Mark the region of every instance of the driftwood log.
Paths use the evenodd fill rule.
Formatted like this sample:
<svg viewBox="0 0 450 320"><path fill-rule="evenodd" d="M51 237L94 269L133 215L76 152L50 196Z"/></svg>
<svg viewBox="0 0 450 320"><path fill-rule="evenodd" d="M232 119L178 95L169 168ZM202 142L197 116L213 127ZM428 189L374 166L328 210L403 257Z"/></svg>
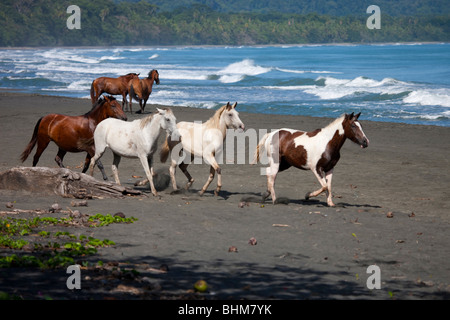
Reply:
<svg viewBox="0 0 450 320"><path fill-rule="evenodd" d="M72 171L68 169L64 168L30 167L15 167L0 173L0 189L4 189L22 191L45 194L55 194L64 197L83 199L107 197L122 197L126 195L142 195L142 192L124 187L111 182L97 180L89 175Z"/></svg>

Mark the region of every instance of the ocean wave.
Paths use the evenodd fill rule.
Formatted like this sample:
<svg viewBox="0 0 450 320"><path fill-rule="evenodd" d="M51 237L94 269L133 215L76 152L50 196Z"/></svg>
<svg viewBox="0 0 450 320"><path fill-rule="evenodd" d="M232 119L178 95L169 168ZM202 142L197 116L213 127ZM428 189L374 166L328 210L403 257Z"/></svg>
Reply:
<svg viewBox="0 0 450 320"><path fill-rule="evenodd" d="M158 69L160 76L161 81L163 81L163 79L178 80L208 80L208 72L203 70L196 70L176 69Z"/></svg>
<svg viewBox="0 0 450 320"><path fill-rule="evenodd" d="M392 95L399 94L404 92L411 91L411 85L407 83L391 78L385 78L379 81L361 76L353 79L340 79L332 77L319 77L316 81L318 85L310 86L304 90L305 92L316 96L323 100L332 100L339 99L357 94L371 93L372 94L383 94Z"/></svg>
<svg viewBox="0 0 450 320"><path fill-rule="evenodd" d="M403 98L403 103L413 104L417 104L423 106L432 106L436 105L450 108L450 90L446 89L420 89L422 90L411 91L407 96Z"/></svg>
<svg viewBox="0 0 450 320"><path fill-rule="evenodd" d="M65 61L69 61L78 63L95 64L100 62L100 60L95 58L80 56L82 55L75 54L71 51L65 50L52 49L52 50L45 51L36 53L35 55L40 56L49 60L54 61L56 60L61 61L61 60Z"/></svg>
<svg viewBox="0 0 450 320"><path fill-rule="evenodd" d="M342 79L328 76L326 77L321 76L316 79L313 84L274 86L262 86L266 89L288 91L301 91L315 96L322 100L337 100L345 98L360 99L370 101L390 100L401 99L403 103L424 106L433 106L450 107L450 89L442 88L429 88L426 84L422 84L402 81L392 78L385 78L381 80L377 80L361 76L353 79ZM308 78L303 81L307 82Z"/></svg>
<svg viewBox="0 0 450 320"><path fill-rule="evenodd" d="M117 60L121 60L125 59L124 57L114 56L103 56L99 59L100 61L113 60L111 61Z"/></svg>
<svg viewBox="0 0 450 320"><path fill-rule="evenodd" d="M233 83L238 82L242 80L247 76L254 76L270 72L273 68L263 67L255 64L253 60L249 59L244 59L244 60L230 64L226 67L218 72L217 75L219 75L219 81L223 83Z"/></svg>
<svg viewBox="0 0 450 320"><path fill-rule="evenodd" d="M148 58L148 59L152 60L157 58L160 56L157 54L153 54L152 56Z"/></svg>
<svg viewBox="0 0 450 320"><path fill-rule="evenodd" d="M341 74L342 72L329 71L323 70L295 70L279 68L278 67L274 69L281 72L289 73L302 74L308 73L319 74Z"/></svg>

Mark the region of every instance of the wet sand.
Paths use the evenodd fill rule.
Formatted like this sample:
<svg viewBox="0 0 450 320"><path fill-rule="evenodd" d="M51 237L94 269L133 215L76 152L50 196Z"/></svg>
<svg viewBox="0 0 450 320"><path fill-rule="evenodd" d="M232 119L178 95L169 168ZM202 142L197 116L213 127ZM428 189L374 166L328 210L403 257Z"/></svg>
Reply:
<svg viewBox="0 0 450 320"><path fill-rule="evenodd" d="M88 233L97 238L113 240L117 245L99 249L95 256L85 257L90 261L100 260L125 266L129 264L140 273L138 277L121 281L96 278L92 270L82 271L82 289L73 291L66 288L66 269L44 270L22 268L0 269L0 290L29 299L39 299L43 294L58 299L159 299L163 298L228 299L450 299L449 234L450 194L449 190L450 128L365 121L363 113L359 119L371 143L365 150L348 140L341 151L341 158L334 171L333 180L334 208L327 207L325 195L304 202L306 192L318 189L319 184L311 172L291 168L279 174L276 183L277 196L286 199L282 204L247 202L243 207L239 206L242 199L258 199L266 189L266 177L259 174L264 165L237 164L227 160L222 166L223 186L220 196L213 195L216 179L202 198L196 194L207 179L209 168L206 164L191 164L188 169L196 181L189 193L171 195L171 186L160 192L161 198L152 197L148 187L136 187L145 192L143 196L88 200L88 206L78 209L86 214L123 212L127 217L136 217L138 221L131 224L116 224L91 230L75 229L70 232ZM23 165L18 158L30 139L37 120L48 113L79 115L90 110L90 100L0 92L0 131L1 141L0 172L16 166L31 166L33 152ZM290 128L308 131L325 126L334 119L240 113L247 130ZM5 203L15 201L15 208L32 210L49 208L56 201L63 208L70 207L71 199L22 191L0 190L0 210L5 210ZM144 172L139 160L122 158L119 169L122 184L131 188ZM215 111L190 108L171 107L178 121L206 121ZM68 168L80 173L85 154L68 153L63 161ZM371 265L379 266L381 273L381 289L369 289L366 282L372 274L366 272ZM38 166L55 167L56 146L51 143L41 157ZM209 287L207 293L192 293L193 284L200 279L207 280ZM112 154L108 150L101 159L111 180ZM169 164L163 164L155 157L156 170L167 170ZM185 176L177 169L177 183L184 186ZM149 104L145 113L153 112L156 106ZM144 115L128 114L130 121ZM249 244L249 238L256 238L257 245ZM245 155L254 154L246 145ZM159 271L161 265L168 266L168 271ZM94 177L102 179L97 168ZM238 251L229 252L233 245Z"/></svg>

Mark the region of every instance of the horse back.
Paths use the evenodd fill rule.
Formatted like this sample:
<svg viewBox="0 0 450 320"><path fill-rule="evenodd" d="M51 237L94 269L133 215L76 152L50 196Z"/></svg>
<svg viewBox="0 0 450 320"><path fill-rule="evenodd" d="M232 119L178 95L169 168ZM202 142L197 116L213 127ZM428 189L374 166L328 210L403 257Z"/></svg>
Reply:
<svg viewBox="0 0 450 320"><path fill-rule="evenodd" d="M308 154L305 146L296 144L295 139L304 135L308 133L303 131L288 129L280 129L278 132L279 154L280 160L280 171L285 170L291 166L306 170L308 169L307 164ZM272 139L276 139L275 135Z"/></svg>

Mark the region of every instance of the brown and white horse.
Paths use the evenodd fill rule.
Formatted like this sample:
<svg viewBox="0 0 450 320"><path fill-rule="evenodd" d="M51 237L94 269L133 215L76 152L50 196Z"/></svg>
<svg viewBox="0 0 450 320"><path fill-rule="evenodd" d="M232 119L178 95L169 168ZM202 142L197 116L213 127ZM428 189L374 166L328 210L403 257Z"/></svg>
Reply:
<svg viewBox="0 0 450 320"><path fill-rule="evenodd" d="M340 157L340 150L347 138L365 148L369 145L369 140L364 133L358 120L360 113L356 115L353 113L343 115L324 128L309 132L290 129L279 129L265 135L260 141L256 149L254 163L258 162L264 149L266 152L269 166L266 170L268 187L267 191L263 196L263 201L271 195L273 204L276 200L274 188L275 180L278 172L283 171L293 166L300 169L312 171L321 185L320 189L306 194L305 198L315 197L325 191L327 195L327 205L334 206L332 199L331 188L333 169L337 163Z"/></svg>

